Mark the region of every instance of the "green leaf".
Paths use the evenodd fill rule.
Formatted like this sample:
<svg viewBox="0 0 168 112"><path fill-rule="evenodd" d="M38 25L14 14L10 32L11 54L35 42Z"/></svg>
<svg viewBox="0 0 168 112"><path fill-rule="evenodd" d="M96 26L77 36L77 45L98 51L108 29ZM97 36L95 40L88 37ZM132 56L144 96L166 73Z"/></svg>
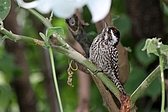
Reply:
<svg viewBox="0 0 168 112"><path fill-rule="evenodd" d="M156 39L158 38L154 38L150 39L147 39L144 47L142 50L144 50L142 51L146 50L148 55L149 54L151 53L154 54L158 56L161 56L162 55L164 59L164 67L167 68L168 68L168 45L161 44L163 43L161 41L160 43L160 38Z"/></svg>
<svg viewBox="0 0 168 112"><path fill-rule="evenodd" d="M48 36L47 38L45 34L44 36L44 34L40 32L39 34L44 41L45 42L45 46L47 49L50 45L49 43L49 39Z"/></svg>
<svg viewBox="0 0 168 112"><path fill-rule="evenodd" d="M157 49L158 47L158 43L160 43L159 40L160 42L160 38L154 38L150 39L147 39L144 47L142 50L143 51L145 51L146 50L148 55L151 53L156 55L159 56Z"/></svg>
<svg viewBox="0 0 168 112"><path fill-rule="evenodd" d="M11 0L0 0L0 21L4 20L7 16L10 10L11 6Z"/></svg>
<svg viewBox="0 0 168 112"><path fill-rule="evenodd" d="M61 36L64 36L64 32L63 28L59 27L51 27L47 29L46 34L46 35L48 38L54 34Z"/></svg>
<svg viewBox="0 0 168 112"><path fill-rule="evenodd" d="M42 33L40 32L39 34L44 41L47 42L48 40L46 36Z"/></svg>

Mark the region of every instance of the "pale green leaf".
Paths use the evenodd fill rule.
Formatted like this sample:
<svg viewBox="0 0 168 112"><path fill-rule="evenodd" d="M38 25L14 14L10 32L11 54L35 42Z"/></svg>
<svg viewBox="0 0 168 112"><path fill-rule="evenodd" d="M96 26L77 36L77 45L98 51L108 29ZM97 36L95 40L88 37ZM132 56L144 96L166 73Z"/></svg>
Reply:
<svg viewBox="0 0 168 112"><path fill-rule="evenodd" d="M64 32L63 28L59 27L51 27L47 29L46 34L46 35L48 38L54 34L61 36L64 36Z"/></svg>
<svg viewBox="0 0 168 112"><path fill-rule="evenodd" d="M44 41L47 42L48 40L44 34L40 32L39 34Z"/></svg>
<svg viewBox="0 0 168 112"><path fill-rule="evenodd" d="M157 49L158 48L158 44L160 40L160 38L153 38L151 39L147 39L144 47L142 50L145 51L146 50L148 55L149 54L151 53L156 55L159 56Z"/></svg>
<svg viewBox="0 0 168 112"><path fill-rule="evenodd" d="M0 21L4 20L7 16L10 10L11 6L11 0L0 0Z"/></svg>
<svg viewBox="0 0 168 112"><path fill-rule="evenodd" d="M158 56L162 55L164 59L164 67L167 68L168 68L168 45L161 44L163 43L161 41L160 43L160 38L153 38L151 39L147 39L144 47L142 50L144 51L145 49L147 52L147 54L154 54Z"/></svg>

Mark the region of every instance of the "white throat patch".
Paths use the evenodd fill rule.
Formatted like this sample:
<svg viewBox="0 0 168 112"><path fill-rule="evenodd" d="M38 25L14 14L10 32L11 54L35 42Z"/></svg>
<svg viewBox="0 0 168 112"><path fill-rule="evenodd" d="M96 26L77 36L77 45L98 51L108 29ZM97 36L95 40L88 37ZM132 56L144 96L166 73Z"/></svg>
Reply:
<svg viewBox="0 0 168 112"><path fill-rule="evenodd" d="M112 30L111 31L113 42L113 44L117 43L118 39L114 34Z"/></svg>

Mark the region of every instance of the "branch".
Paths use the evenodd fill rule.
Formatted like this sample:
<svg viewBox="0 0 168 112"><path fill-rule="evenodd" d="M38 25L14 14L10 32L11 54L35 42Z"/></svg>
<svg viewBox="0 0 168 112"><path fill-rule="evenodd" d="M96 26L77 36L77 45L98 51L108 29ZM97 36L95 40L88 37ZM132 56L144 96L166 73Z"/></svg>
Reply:
<svg viewBox="0 0 168 112"><path fill-rule="evenodd" d="M64 47L60 46L55 46L54 44L50 43L52 47L54 47L61 52L70 58L73 59L84 66L88 68L88 69L91 73L92 77L94 77L96 75L105 85L117 98L120 102L120 94L118 90L114 84L115 83L112 83L110 79L108 79L106 75L101 72L98 73L94 75L95 71L99 70L98 69L97 67L84 57L84 56L77 52L72 48L59 36L57 38L58 40ZM132 107L133 107L136 101L149 86L153 81L155 79L156 79L159 74L160 71L159 66L141 83L141 84L133 93L131 96ZM78 25L83 26L76 29L75 29L77 27L73 27L74 29L71 29L71 31L76 31L72 33L78 42L80 42L80 43L84 49L85 53L86 51L87 58L88 56L88 50L91 43L88 42L90 41L87 41L86 33L83 29L84 23L82 20L78 20ZM39 14L38 16L44 25L46 25L46 27L49 27L51 25L49 21ZM46 43L39 41L38 42L36 38L36 44L41 45L39 44L38 43L40 42L42 46L43 45ZM82 35L82 38L78 33L79 31ZM127 75L128 73L127 69L126 67ZM125 65L127 65L127 60L126 63ZM33 40L31 39L30 39L31 41ZM25 37L24 35L23 37ZM29 40L28 38L27 40ZM35 15L36 17L36 14ZM65 47L66 46L66 49Z"/></svg>
<svg viewBox="0 0 168 112"><path fill-rule="evenodd" d="M80 44L84 50L86 54L86 57L90 56L89 55L89 48L91 44L92 41L91 41L87 39L87 35L84 29L83 29L85 25L88 25L85 23L75 15L72 17L74 17L72 21L71 21L67 19L66 21L70 27L69 27L71 32L75 38ZM72 59L73 59L87 68L89 68L92 75L93 77L94 75L93 73L96 71L98 71L98 68L88 60L82 55L81 54L77 52L64 41L59 35L55 34L52 36L57 36L56 38L62 45L63 46L67 48L66 50L65 48L58 46L54 46L56 45L51 44L51 46L56 47L58 50ZM113 82L112 83L110 79L106 78L108 77L103 73L96 73L97 76L106 86L117 98L120 102L120 93L119 91ZM33 10L28 10L33 14L47 27L51 26L50 22L38 13L37 12ZM71 23L75 22L75 25L71 24ZM79 58L77 58L78 56L79 54Z"/></svg>
<svg viewBox="0 0 168 112"><path fill-rule="evenodd" d="M74 49L70 47L67 49L64 48L59 46L55 46L55 48L70 58L76 61L85 67L88 68L89 72L90 70L91 75L95 77L95 75L101 80L110 91L114 93L114 95L118 98L116 99L120 100L120 93L116 86L114 84L104 73L100 72L99 72L96 74L95 74L97 70L98 72L98 68L92 63L82 55L74 50Z"/></svg>
<svg viewBox="0 0 168 112"><path fill-rule="evenodd" d="M89 69L92 75L96 72L94 71L98 71L98 68L82 55L81 54L77 52L72 48L59 36L55 38L59 39L57 40L63 45L61 46L57 46L55 45L51 42L48 44L52 45L50 46L56 48L58 51L64 54L70 58L76 61L84 66ZM17 41L21 40L27 42L33 43L37 45L39 45L43 47L46 47L46 43L43 41L33 38L27 36L17 35L13 33L8 31L4 28L2 27L4 26L0 25L0 32L3 34L8 36L8 38L16 42ZM109 88L109 90L113 92L116 97L117 97L119 101L120 99L119 92L115 85L112 83L110 79L108 79L106 75L101 72L99 72L95 75Z"/></svg>
<svg viewBox="0 0 168 112"><path fill-rule="evenodd" d="M73 16L68 19L66 19L66 22L68 26L68 28L70 31L73 37L77 42L78 43L80 44L84 51L84 54L82 51L82 54L86 55L84 56L88 58L89 56L89 49L92 42L94 38L88 35L85 29L87 29L84 27L88 24L86 23L85 23L81 17L81 16L80 12L77 12L77 13L73 15ZM116 104L118 104L114 101L113 96L114 96L107 88L102 82L99 78L92 75L92 79L93 79L101 95L105 105L109 111L110 112L118 112L119 110L119 109ZM88 72L85 70L83 68L81 69L85 71L83 72ZM71 38L72 39L68 41L70 41L73 39ZM119 102L118 103L119 105Z"/></svg>
<svg viewBox="0 0 168 112"><path fill-rule="evenodd" d="M72 48L59 36L55 38L59 39L57 40L63 45L61 46L57 46L55 45L51 42L48 44L52 45L50 46L55 48L60 52L61 52L70 58L73 59L84 66L90 71L92 76L95 77L95 75L101 80L110 91L114 93L118 100L120 100L120 95L118 90L114 84L112 83L110 79L108 79L106 75L101 72L98 72L98 73L94 75L95 71L99 70L98 69L98 68L82 55L81 54L77 52ZM142 94L148 88L152 81L158 77L160 71L159 66L141 83L141 84L133 93L131 96L132 107L134 105L136 101ZM21 40L27 42L33 43L40 46L45 47L46 47L46 43L45 42L31 37L19 35L13 34L15 33L10 32L4 28L2 24L0 24L0 32L3 34L8 36L8 38L16 42L17 41Z"/></svg>
<svg viewBox="0 0 168 112"><path fill-rule="evenodd" d="M38 39L36 39L31 37L19 35L15 34L11 32L10 32L4 28L4 27L0 25L0 32L5 35L8 36L4 38L9 38L11 40L15 42L21 40L25 41L26 42L33 43L40 46L45 47L46 46L44 42Z"/></svg>

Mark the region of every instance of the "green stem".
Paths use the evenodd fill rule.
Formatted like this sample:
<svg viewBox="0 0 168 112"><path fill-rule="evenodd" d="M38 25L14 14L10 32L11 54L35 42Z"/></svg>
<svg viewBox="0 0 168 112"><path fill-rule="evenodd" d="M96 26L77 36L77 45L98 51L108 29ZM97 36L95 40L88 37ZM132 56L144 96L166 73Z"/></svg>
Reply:
<svg viewBox="0 0 168 112"><path fill-rule="evenodd" d="M51 47L50 47L48 48L51 62L52 69L52 73L55 87L55 90L57 95L60 111L61 112L63 112L63 110L60 94L57 80L55 67L53 55L53 52ZM52 23L51 25L50 20L45 18L40 14L34 10L33 9L29 9L29 11L41 21L47 28L52 27Z"/></svg>
<svg viewBox="0 0 168 112"><path fill-rule="evenodd" d="M162 99L161 108L161 112L165 112L164 108L165 106L165 87L164 74L164 64L163 66L164 61L163 57L160 53L159 60L160 66L161 80L162 94Z"/></svg>
<svg viewBox="0 0 168 112"><path fill-rule="evenodd" d="M130 97L132 105L134 105L136 101L139 97L143 95L143 94L149 86L159 75L160 71L160 67L158 66L159 67L155 68L155 70L151 72L148 76L139 86L131 95L131 99Z"/></svg>
<svg viewBox="0 0 168 112"><path fill-rule="evenodd" d="M1 25L0 26L0 32L5 35L7 35L8 38L16 42L17 41L22 40L26 42L34 43L43 47L44 47L46 46L44 42L44 41L39 40L31 37L19 35L14 34L11 32L10 32L7 30ZM52 48L50 47L48 48L51 62L53 76L54 80L55 90L57 94L58 101L59 103L60 111L63 112L62 104L61 102L60 95L59 93L57 80L56 76L55 67L53 56Z"/></svg>
<svg viewBox="0 0 168 112"><path fill-rule="evenodd" d="M43 17L43 16L33 9L28 9L30 13L31 13L39 19L47 28L52 26L49 20L48 19Z"/></svg>
<svg viewBox="0 0 168 112"><path fill-rule="evenodd" d="M44 41L39 40L31 37L19 35L14 34L11 32L10 32L4 28L2 27L4 26L0 26L0 32L3 34L8 36L8 38L16 42L17 41L22 40L26 42L34 43L43 47L44 47L46 46L44 42ZM59 92L58 87L57 80L56 76L55 67L53 56L52 48L51 47L47 48L49 49L49 53L51 62L52 70L54 80L55 90L56 91L59 104L61 112L63 112L62 104L61 101Z"/></svg>
<svg viewBox="0 0 168 112"><path fill-rule="evenodd" d="M53 55L53 52L51 47L49 47L49 52L51 64L52 68L53 78L55 86L55 90L57 94L59 106L60 108L60 112L63 112L62 102L61 101L60 94L59 90L58 85L56 74L55 70L56 72L55 67Z"/></svg>
<svg viewBox="0 0 168 112"><path fill-rule="evenodd" d="M34 43L43 47L45 47L46 46L44 42L42 41L31 37L19 35L14 34L11 32L10 32L1 26L0 27L0 32L8 37L5 38L8 38L16 42L17 41L22 40L26 42L33 43Z"/></svg>

